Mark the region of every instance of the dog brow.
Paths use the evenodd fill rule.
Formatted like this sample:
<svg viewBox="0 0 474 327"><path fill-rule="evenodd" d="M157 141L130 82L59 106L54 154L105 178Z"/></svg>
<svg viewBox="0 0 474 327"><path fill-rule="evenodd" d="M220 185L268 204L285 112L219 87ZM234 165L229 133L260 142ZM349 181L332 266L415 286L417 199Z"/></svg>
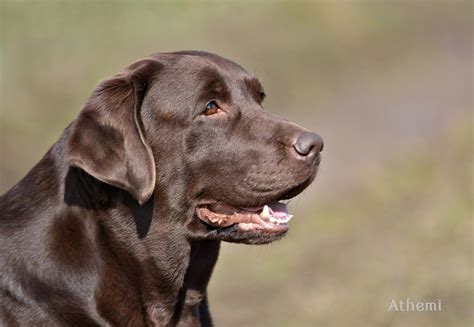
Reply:
<svg viewBox="0 0 474 327"><path fill-rule="evenodd" d="M250 77L252 78L246 78L245 77L244 82L246 85L248 90L252 95L255 100L260 103L263 99L264 95L264 90L262 85L260 81L255 77Z"/></svg>
<svg viewBox="0 0 474 327"><path fill-rule="evenodd" d="M216 70L212 68L204 68L199 74L199 79L203 81L202 87L200 92L199 99L203 101L211 100L212 98L216 98L224 102L230 102L231 98L231 93L221 74Z"/></svg>

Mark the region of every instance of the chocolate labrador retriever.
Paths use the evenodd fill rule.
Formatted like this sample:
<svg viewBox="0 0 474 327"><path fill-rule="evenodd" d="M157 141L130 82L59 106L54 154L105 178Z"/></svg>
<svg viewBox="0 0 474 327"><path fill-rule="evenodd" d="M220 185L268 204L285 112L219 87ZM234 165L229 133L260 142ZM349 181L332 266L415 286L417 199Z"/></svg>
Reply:
<svg viewBox="0 0 474 327"><path fill-rule="evenodd" d="M264 110L262 104L265 94L259 81L240 66L217 55L193 50L171 53L156 54L132 64L115 76L100 83L75 119L39 163L16 185L0 198L0 320L2 326L182 326L212 325L207 303L206 289L218 256L220 241L254 244L265 244L282 238L287 232L290 218L284 201L302 192L313 180L318 169L323 142L321 137Z"/></svg>

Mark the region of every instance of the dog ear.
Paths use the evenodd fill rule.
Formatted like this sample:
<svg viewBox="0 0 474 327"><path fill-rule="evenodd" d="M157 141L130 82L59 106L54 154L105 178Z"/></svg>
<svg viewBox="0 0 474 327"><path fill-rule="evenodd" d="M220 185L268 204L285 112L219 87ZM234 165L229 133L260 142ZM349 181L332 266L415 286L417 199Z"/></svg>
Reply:
<svg viewBox="0 0 474 327"><path fill-rule="evenodd" d="M122 72L111 78L101 82L87 101L72 126L72 130L68 143L68 156L69 164L80 168L99 180L128 191L142 204L148 200L154 191L156 176L156 171L154 159L150 146L146 142L140 111L144 96L150 81L161 68L161 64L154 59L144 59L129 66Z"/></svg>

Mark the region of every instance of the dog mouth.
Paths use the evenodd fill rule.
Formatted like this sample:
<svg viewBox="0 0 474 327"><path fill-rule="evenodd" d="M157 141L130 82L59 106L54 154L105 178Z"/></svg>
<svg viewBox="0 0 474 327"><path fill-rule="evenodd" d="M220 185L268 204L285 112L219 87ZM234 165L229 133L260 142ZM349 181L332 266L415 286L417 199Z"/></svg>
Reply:
<svg viewBox="0 0 474 327"><path fill-rule="evenodd" d="M274 201L259 207L238 207L226 203L218 202L202 205L196 208L196 212L199 219L205 223L212 226L222 228L234 226L243 231L265 231L271 233L279 233L286 232L289 227L288 223L293 216L288 213L287 201L283 200L279 201Z"/></svg>

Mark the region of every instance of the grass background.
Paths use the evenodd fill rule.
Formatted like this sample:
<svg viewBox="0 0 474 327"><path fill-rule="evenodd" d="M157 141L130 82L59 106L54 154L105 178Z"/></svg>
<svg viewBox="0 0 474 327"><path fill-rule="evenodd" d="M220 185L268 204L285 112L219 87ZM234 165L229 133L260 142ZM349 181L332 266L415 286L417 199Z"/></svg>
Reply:
<svg viewBox="0 0 474 327"><path fill-rule="evenodd" d="M74 117L99 80L113 74L129 63L150 53L187 49L208 50L237 61L262 79L267 92L266 108L321 134L326 141L321 170L315 184L292 202L290 208L295 215L289 235L281 242L261 247L224 244L210 287L210 301L216 324L222 326L467 326L473 325L472 190L473 172L472 86L472 3L467 1L166 1L20 1L0 0L1 53L0 110L0 192L6 191L28 171L57 139L63 129ZM442 301L442 312L388 312L389 301L407 299L415 301Z"/></svg>

